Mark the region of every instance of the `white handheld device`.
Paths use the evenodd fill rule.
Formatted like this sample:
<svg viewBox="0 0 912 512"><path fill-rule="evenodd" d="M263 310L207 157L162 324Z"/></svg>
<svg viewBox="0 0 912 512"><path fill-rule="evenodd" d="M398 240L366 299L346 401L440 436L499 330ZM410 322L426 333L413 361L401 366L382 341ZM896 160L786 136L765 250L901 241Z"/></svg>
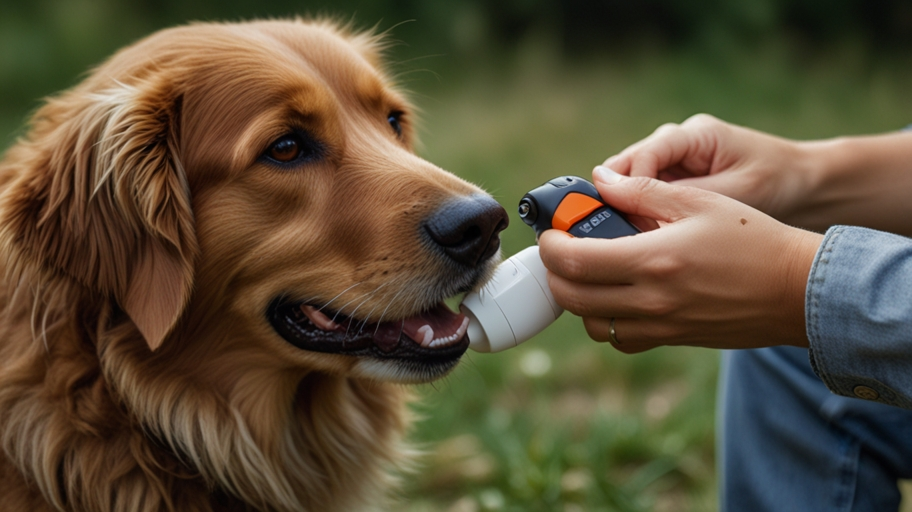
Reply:
<svg viewBox="0 0 912 512"><path fill-rule="evenodd" d="M555 301L547 283L546 270L540 258L538 245L527 248L500 264L494 275L481 290L468 294L460 306L460 311L470 319L467 332L470 343L469 348L479 352L497 352L514 347L536 335L558 318L564 310Z"/></svg>

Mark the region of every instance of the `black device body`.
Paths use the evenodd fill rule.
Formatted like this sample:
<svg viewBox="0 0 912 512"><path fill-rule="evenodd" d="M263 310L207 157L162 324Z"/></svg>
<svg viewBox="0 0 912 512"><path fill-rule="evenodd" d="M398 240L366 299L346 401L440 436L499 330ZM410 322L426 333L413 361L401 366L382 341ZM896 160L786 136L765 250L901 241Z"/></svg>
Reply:
<svg viewBox="0 0 912 512"><path fill-rule="evenodd" d="M519 214L523 221L534 229L537 237L547 229L561 229L578 238L601 238L610 239L638 234L640 231L616 211L603 202L595 186L590 182L578 176L562 176L553 179L525 194L519 204Z"/></svg>

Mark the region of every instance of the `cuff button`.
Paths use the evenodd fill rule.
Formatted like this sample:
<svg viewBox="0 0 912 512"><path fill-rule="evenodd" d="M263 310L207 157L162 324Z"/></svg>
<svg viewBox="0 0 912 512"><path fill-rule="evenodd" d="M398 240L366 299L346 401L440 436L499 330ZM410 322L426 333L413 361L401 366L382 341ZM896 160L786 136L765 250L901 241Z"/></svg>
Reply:
<svg viewBox="0 0 912 512"><path fill-rule="evenodd" d="M859 398L867 400L877 400L880 396L877 391L867 386L859 385L854 387L853 391L855 395Z"/></svg>

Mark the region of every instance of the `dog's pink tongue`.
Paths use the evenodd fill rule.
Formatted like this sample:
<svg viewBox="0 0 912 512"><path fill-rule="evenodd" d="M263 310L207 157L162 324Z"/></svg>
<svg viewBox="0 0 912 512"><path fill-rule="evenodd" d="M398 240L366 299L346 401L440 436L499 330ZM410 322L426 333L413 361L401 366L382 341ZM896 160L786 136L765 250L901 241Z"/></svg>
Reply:
<svg viewBox="0 0 912 512"><path fill-rule="evenodd" d="M406 319L403 323L402 332L421 346L427 348L443 348L461 340L467 329L469 320L462 314L455 313L442 303L433 309L421 315Z"/></svg>

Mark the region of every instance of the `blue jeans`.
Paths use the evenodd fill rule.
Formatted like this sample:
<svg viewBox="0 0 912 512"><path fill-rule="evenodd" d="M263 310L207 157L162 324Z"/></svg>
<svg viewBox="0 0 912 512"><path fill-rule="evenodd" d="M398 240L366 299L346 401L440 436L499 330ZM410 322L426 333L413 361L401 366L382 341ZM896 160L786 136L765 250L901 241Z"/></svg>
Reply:
<svg viewBox="0 0 912 512"><path fill-rule="evenodd" d="M897 479L912 477L912 411L832 394L809 366L807 350L793 347L775 347L762 349L724 352L720 388L717 443L720 485L720 511L725 512L795 512L832 511L872 512L897 511L900 501Z"/></svg>

